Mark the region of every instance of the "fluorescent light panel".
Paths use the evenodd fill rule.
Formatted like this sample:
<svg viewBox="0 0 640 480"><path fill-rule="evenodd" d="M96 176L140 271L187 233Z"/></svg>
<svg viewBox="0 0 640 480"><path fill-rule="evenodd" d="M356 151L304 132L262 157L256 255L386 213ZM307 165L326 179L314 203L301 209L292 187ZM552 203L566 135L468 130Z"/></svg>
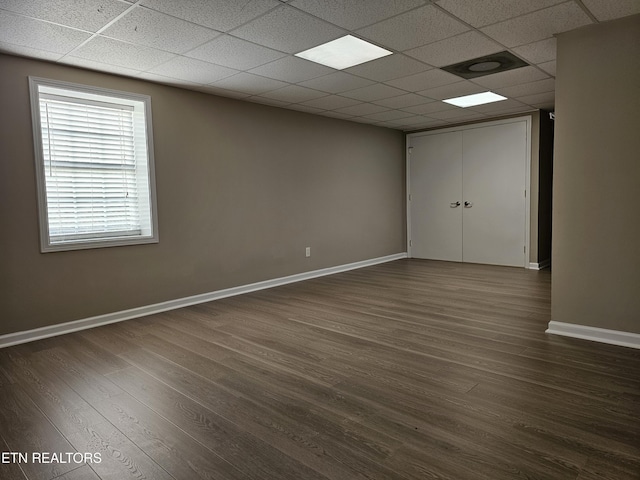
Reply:
<svg viewBox="0 0 640 480"><path fill-rule="evenodd" d="M481 93L475 94L443 100L443 102L464 108L506 100L507 98L489 91Z"/></svg>
<svg viewBox="0 0 640 480"><path fill-rule="evenodd" d="M304 51L296 54L296 56L324 65L340 70L392 54L392 52L350 35L347 35L340 38Z"/></svg>

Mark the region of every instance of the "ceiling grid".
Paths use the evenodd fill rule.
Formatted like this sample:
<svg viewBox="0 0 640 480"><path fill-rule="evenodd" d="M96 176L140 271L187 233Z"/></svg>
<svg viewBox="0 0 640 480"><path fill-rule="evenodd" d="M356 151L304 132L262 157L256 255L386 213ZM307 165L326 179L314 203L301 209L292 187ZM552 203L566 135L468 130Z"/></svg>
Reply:
<svg viewBox="0 0 640 480"><path fill-rule="evenodd" d="M310 113L408 131L527 111L554 108L556 35L586 25L640 13L639 0L486 0L479 2L464 0L205 0L29 0L0 0L0 52L46 60ZM349 34L393 52L388 56L339 71L298 57L293 54ZM530 65L467 80L442 70L441 67L504 51L511 53ZM492 104L466 108L452 107L441 102L445 99L489 90L509 99Z"/></svg>

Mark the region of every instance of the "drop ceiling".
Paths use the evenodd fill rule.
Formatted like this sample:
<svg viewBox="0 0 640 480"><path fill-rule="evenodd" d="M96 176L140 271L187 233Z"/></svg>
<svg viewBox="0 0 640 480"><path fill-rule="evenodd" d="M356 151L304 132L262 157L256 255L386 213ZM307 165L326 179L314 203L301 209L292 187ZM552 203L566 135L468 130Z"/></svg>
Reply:
<svg viewBox="0 0 640 480"><path fill-rule="evenodd" d="M554 109L556 43L554 35L587 25L640 13L640 0L287 0L0 0L0 52L24 56L142 79L269 105L408 131L540 109ZM392 55L340 71L299 58L293 54L350 34L392 51ZM444 66L506 50L527 62L529 66L467 80L439 69ZM463 109L443 103L443 99L489 90L504 96L509 100Z"/></svg>

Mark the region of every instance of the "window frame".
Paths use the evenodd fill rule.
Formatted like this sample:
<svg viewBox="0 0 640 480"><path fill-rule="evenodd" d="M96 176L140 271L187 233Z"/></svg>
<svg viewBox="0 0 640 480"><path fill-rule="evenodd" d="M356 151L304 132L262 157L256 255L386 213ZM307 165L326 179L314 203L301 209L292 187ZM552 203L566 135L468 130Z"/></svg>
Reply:
<svg viewBox="0 0 640 480"><path fill-rule="evenodd" d="M157 212L157 208L151 103L151 96L103 88L38 77L29 76L29 85L33 133L40 239L40 249L42 253L133 245L159 243ZM141 233L137 235L128 235L112 236L107 231L103 237L83 238L53 242L49 230L49 225L45 168L45 158L42 140L42 124L40 112L40 86L62 89L79 93L77 98L82 99L83 94L93 95L115 99L124 104L142 103L144 108L144 119L147 159L146 163L149 198L139 203L148 203L150 233ZM137 179L144 178L140 174Z"/></svg>

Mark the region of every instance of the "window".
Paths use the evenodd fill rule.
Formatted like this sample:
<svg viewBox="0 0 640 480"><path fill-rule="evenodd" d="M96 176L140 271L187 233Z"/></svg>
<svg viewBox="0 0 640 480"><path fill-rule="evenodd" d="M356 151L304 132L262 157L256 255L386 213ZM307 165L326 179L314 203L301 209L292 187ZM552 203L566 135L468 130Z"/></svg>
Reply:
<svg viewBox="0 0 640 480"><path fill-rule="evenodd" d="M30 77L31 98L39 203L41 250L45 252L158 242L155 199L150 97L43 79Z"/></svg>

